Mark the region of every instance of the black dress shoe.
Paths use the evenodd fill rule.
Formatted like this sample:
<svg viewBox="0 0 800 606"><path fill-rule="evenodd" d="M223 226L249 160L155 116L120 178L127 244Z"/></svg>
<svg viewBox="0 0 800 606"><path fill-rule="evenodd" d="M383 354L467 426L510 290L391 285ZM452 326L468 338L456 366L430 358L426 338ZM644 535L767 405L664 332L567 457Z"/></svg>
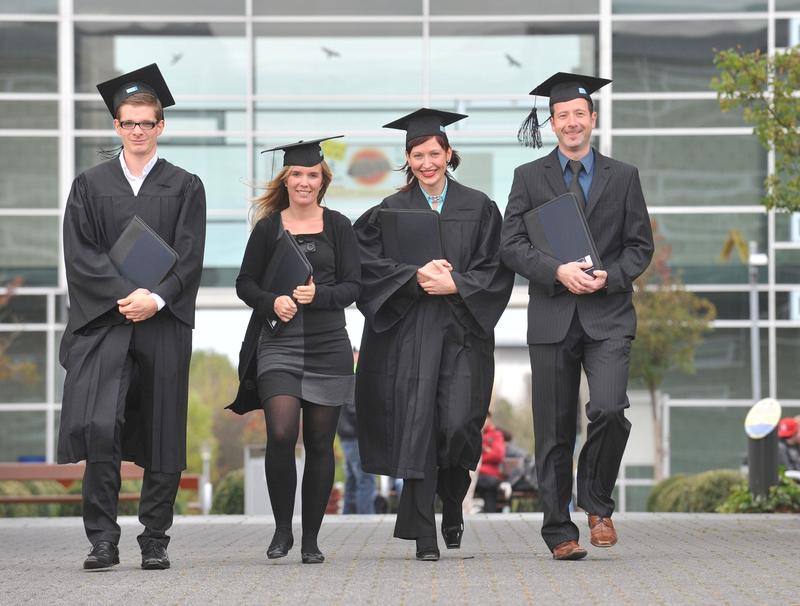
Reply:
<svg viewBox="0 0 800 606"><path fill-rule="evenodd" d="M162 570L170 568L170 561L165 547L159 543L151 542L142 549L142 559L141 568L147 570Z"/></svg>
<svg viewBox="0 0 800 606"><path fill-rule="evenodd" d="M321 552L318 551L314 552L302 552L301 557L302 563L307 564L318 564L323 563L325 559L324 555Z"/></svg>
<svg viewBox="0 0 800 606"><path fill-rule="evenodd" d="M438 548L428 548L416 551L416 559L420 561L438 561L440 558L440 553Z"/></svg>
<svg viewBox="0 0 800 606"><path fill-rule="evenodd" d="M290 531L278 531L276 530L267 551L267 555L268 559L275 559L285 557L293 545L293 536Z"/></svg>
<svg viewBox="0 0 800 606"><path fill-rule="evenodd" d="M460 549L464 528L464 524L462 520L458 525L446 527L442 522L441 530L444 541L448 549Z"/></svg>
<svg viewBox="0 0 800 606"><path fill-rule="evenodd" d="M94 570L108 568L119 563L119 554L117 546L109 541L98 541L92 548L83 564L84 569Z"/></svg>

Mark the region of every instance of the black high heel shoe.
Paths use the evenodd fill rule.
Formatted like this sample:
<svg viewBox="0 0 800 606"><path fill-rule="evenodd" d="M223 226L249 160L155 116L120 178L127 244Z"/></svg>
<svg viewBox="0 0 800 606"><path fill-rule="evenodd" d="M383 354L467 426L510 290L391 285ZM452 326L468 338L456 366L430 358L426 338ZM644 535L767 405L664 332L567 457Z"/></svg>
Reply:
<svg viewBox="0 0 800 606"><path fill-rule="evenodd" d="M322 563L326 560L324 556L321 552L317 551L315 552L301 552L301 559L303 564L318 564Z"/></svg>
<svg viewBox="0 0 800 606"><path fill-rule="evenodd" d="M462 520L458 525L446 527L442 522L441 531L447 549L458 549L460 548L464 530L464 524Z"/></svg>
<svg viewBox="0 0 800 606"><path fill-rule="evenodd" d="M291 531L276 530L267 551L267 555L268 559L275 559L285 557L293 545L293 536Z"/></svg>

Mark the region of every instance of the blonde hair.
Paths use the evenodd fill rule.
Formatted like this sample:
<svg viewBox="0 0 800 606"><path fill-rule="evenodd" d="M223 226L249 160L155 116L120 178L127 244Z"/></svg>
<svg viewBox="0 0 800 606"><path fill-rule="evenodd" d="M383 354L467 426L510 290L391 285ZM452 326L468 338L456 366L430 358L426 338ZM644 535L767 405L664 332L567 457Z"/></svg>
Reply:
<svg viewBox="0 0 800 606"><path fill-rule="evenodd" d="M289 174L293 166L284 166L275 177L263 186L264 193L253 199L251 209L251 224L255 225L261 219L288 208L289 204L288 191L285 184ZM317 203L321 205L325 194L333 178L332 172L324 159L320 163L322 178L322 185L317 197Z"/></svg>

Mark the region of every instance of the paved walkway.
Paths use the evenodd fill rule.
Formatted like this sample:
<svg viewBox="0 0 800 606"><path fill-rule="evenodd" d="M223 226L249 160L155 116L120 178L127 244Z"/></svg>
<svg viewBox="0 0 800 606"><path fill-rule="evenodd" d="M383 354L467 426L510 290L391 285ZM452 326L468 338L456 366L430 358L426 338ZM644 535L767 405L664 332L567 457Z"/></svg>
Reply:
<svg viewBox="0 0 800 606"><path fill-rule="evenodd" d="M593 549L583 535L590 557L578 562L555 562L540 539L541 514L502 514L468 517L462 550L444 550L438 563L415 562L412 542L392 539L393 516L327 516L319 542L328 559L322 566L301 565L299 550L299 525L295 523L297 545L284 560L266 561L265 550L273 528L270 518L233 516L183 517L176 519L169 551L174 567L167 571L142 571L136 539L139 528L136 518L122 518L121 564L108 571L85 572L80 567L88 548L79 518L30 519L0 519L0 604L326 604L479 604L498 605L529 604L559 605L598 604L800 604L800 515L620 514L614 517L621 541L612 549ZM576 520L585 529L585 519Z"/></svg>

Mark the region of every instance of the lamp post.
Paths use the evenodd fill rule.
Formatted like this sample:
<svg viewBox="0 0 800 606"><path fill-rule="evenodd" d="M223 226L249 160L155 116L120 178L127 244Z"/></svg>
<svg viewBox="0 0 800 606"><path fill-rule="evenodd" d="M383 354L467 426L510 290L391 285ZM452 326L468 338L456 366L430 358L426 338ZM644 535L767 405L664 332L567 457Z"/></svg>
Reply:
<svg viewBox="0 0 800 606"><path fill-rule="evenodd" d="M761 365L760 354L759 309L758 272L759 268L768 265L768 258L766 254L757 252L757 245L756 241L749 241L748 246L749 252L748 263L750 294L750 305L751 337L750 341L751 347L751 366L752 398L754 403L761 399Z"/></svg>

